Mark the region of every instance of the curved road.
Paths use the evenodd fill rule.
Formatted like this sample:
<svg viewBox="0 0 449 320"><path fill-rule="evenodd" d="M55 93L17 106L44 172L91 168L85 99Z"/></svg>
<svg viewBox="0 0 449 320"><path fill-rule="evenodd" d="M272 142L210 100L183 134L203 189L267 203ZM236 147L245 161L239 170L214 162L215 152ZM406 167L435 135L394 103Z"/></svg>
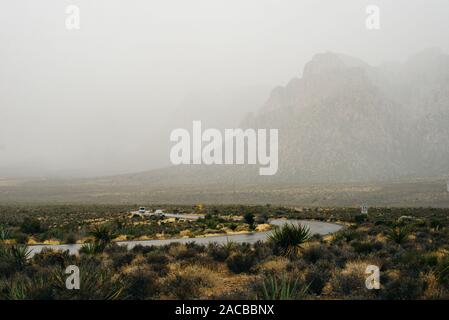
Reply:
<svg viewBox="0 0 449 320"><path fill-rule="evenodd" d="M239 234L207 237L187 238L178 238L158 240L147 240L125 241L116 242L120 245L126 246L130 249L137 245L148 246L158 246L165 245L176 242L179 243L185 243L194 242L198 244L207 244L215 242L221 244L226 243L230 241L238 243L254 243L258 241L266 241L268 234L272 231L267 231L263 232L260 232L244 234ZM278 226L284 225L285 223L300 224L309 226L311 234L316 234L325 235L339 231L343 226L337 224L325 222L308 220L298 220L275 219L270 220L270 224ZM61 250L67 250L72 254L77 254L82 245L83 244L66 244L62 245L32 245L28 247L31 251L30 256L40 252L45 248L49 248Z"/></svg>

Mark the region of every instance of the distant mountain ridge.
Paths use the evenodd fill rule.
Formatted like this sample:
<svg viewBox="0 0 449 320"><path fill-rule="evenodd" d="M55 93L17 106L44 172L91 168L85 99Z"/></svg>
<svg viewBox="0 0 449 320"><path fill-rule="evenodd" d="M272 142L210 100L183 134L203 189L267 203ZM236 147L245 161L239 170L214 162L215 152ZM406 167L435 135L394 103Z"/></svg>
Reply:
<svg viewBox="0 0 449 320"><path fill-rule="evenodd" d="M286 86L274 89L270 97L259 113L245 120L243 127L278 128L280 132L279 181L300 182L349 182L396 179L406 177L421 177L449 174L449 57L438 50L427 50L410 58L406 63L377 67L372 67L360 60L345 55L330 53L317 54L304 68L303 77L291 80Z"/></svg>
<svg viewBox="0 0 449 320"><path fill-rule="evenodd" d="M346 55L329 52L317 54L306 64L301 78L293 78L287 85L275 88L266 102L258 111L245 117L241 123L240 128L279 128L279 170L275 176L262 177L257 174L257 166L194 165L174 167L112 178L117 183L124 181L154 185L199 185L219 183L224 185L272 183L276 184L351 183L426 177L446 177L449 173L449 56L437 49L428 49L411 57L404 63L391 63L373 67L359 59Z"/></svg>
<svg viewBox="0 0 449 320"><path fill-rule="evenodd" d="M125 180L131 183L170 186L202 185L219 183L223 185L272 183L277 184L352 183L426 177L446 177L449 173L449 56L436 49L428 49L411 57L404 63L391 63L376 67L371 66L359 59L346 55L329 52L317 54L306 64L301 78L293 78L287 85L275 88L266 102L258 111L245 117L241 123L240 128L279 128L279 172L274 176L262 177L257 174L257 166L194 165L174 167L112 178L118 184Z"/></svg>
<svg viewBox="0 0 449 320"><path fill-rule="evenodd" d="M449 56L436 49L421 52L402 63L390 63L374 67L350 56L328 52L315 55L305 66L302 78L294 78L285 86L275 88L266 102L258 111L242 119L240 128L279 128L279 170L275 176L258 176L259 165L182 165L144 172L92 179L52 180L16 183L5 181L0 186L0 200L17 201L24 199L60 201L121 202L142 201L181 203L193 203L200 201L215 203L290 203L359 205L361 200L387 204L448 206L445 181L449 174ZM344 184L364 187L344 187ZM385 182L389 187L380 187Z"/></svg>

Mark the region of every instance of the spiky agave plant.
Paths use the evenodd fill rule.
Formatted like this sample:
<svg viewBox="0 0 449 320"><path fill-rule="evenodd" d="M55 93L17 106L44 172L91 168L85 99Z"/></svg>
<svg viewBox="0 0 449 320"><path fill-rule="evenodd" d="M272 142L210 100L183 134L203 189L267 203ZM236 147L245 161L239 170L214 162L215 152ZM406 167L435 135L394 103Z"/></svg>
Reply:
<svg viewBox="0 0 449 320"><path fill-rule="evenodd" d="M282 254L287 255L294 255L298 254L302 246L311 236L309 227L305 225L298 224L298 225L287 223L281 227L274 230L269 236L269 241L273 243L281 252Z"/></svg>
<svg viewBox="0 0 449 320"><path fill-rule="evenodd" d="M10 254L14 260L15 264L18 269L22 269L27 263L28 258L30 257L31 251L26 245L13 245L8 248L10 253Z"/></svg>
<svg viewBox="0 0 449 320"><path fill-rule="evenodd" d="M115 300L123 298L123 294L126 284L118 277L114 275L113 271L97 264L94 260L87 260L79 266L80 270L80 290L67 290L66 287L67 276L65 273L64 269L56 270L52 275L52 282L54 285L56 294L58 299L69 300Z"/></svg>
<svg viewBox="0 0 449 320"><path fill-rule="evenodd" d="M275 275L268 276L263 282L262 286L261 295L257 298L264 300L286 300L301 299L305 297L308 290L308 286L300 286L298 280L290 278L284 274L280 277Z"/></svg>
<svg viewBox="0 0 449 320"><path fill-rule="evenodd" d="M226 242L226 243L221 244L221 247L228 252L229 255L230 253L236 249L236 243L231 240L228 238Z"/></svg>
<svg viewBox="0 0 449 320"><path fill-rule="evenodd" d="M98 243L104 246L105 247L109 245L115 237L115 235L113 231L105 226L95 226L91 232L90 230L90 235L94 237L96 243Z"/></svg>
<svg viewBox="0 0 449 320"><path fill-rule="evenodd" d="M402 226L404 227L394 227L387 231L387 238L391 241L392 241L399 245L405 242L407 238L410 233L410 229L406 227Z"/></svg>
<svg viewBox="0 0 449 320"><path fill-rule="evenodd" d="M10 237L10 233L8 231L4 226L0 226L0 242L3 242L9 239Z"/></svg>
<svg viewBox="0 0 449 320"><path fill-rule="evenodd" d="M80 253L83 253L88 255L92 255L103 252L105 248L105 244L104 244L100 242L88 242L84 244L83 244L80 249Z"/></svg>
<svg viewBox="0 0 449 320"><path fill-rule="evenodd" d="M0 226L0 260L3 256L3 258L9 255L10 253L8 246L6 244L6 240L9 239L9 234L7 230L2 226Z"/></svg>

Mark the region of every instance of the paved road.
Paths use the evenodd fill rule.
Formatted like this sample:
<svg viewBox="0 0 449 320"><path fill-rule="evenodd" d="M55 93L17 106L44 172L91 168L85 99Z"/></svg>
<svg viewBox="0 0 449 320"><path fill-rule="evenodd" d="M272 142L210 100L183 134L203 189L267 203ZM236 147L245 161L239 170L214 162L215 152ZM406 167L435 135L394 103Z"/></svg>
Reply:
<svg viewBox="0 0 449 320"><path fill-rule="evenodd" d="M165 245L176 242L179 243L185 243L194 242L198 244L207 244L215 242L221 244L226 243L230 241L238 243L254 243L258 241L265 241L270 231L260 232L245 234L226 235L220 236L193 238L181 238L158 240L149 240L125 241L117 242L119 245L126 246L130 249L137 245L148 246L158 246ZM308 220L296 220L274 219L269 222L273 225L280 226L286 223L300 224L309 226L312 235L315 234L325 235L339 231L343 227L338 224ZM62 250L67 250L73 254L78 253L78 252L82 245L80 244L74 244L70 245L35 245L29 246L32 255L39 253L42 249L47 248Z"/></svg>
<svg viewBox="0 0 449 320"><path fill-rule="evenodd" d="M200 218L204 218L205 215L199 214L181 214L167 213L163 213L164 216L170 218L175 218L191 220L196 220ZM144 215L150 216L152 215L156 215L156 214L146 211ZM131 214L133 214L140 215L139 211L132 211Z"/></svg>

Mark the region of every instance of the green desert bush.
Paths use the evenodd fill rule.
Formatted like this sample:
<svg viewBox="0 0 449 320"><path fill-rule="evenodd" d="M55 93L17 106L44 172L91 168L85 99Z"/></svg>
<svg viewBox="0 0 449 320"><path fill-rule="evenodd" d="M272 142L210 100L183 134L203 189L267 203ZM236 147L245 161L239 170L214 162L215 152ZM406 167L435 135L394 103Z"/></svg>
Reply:
<svg viewBox="0 0 449 320"><path fill-rule="evenodd" d="M269 217L266 213L262 213L262 214L257 215L256 220L255 218L256 222L256 223L261 224L263 224L268 223Z"/></svg>
<svg viewBox="0 0 449 320"><path fill-rule="evenodd" d="M215 261L222 262L226 260L228 258L232 251L233 247L232 245L224 244L211 243L208 247L208 253Z"/></svg>
<svg viewBox="0 0 449 320"><path fill-rule="evenodd" d="M29 234L35 234L42 233L45 229L41 224L40 220L33 218L29 217L25 217L22 222L20 226L20 230L24 233Z"/></svg>
<svg viewBox="0 0 449 320"><path fill-rule="evenodd" d="M255 227L255 218L253 213L252 213L249 212L244 215L244 221L248 224L250 229L253 230Z"/></svg>
<svg viewBox="0 0 449 320"><path fill-rule="evenodd" d="M424 290L424 281L419 277L411 277L407 275L401 275L401 276L392 280L386 282L383 289L379 291L381 298L391 300L414 300L419 299L422 297ZM385 282L384 280L380 282Z"/></svg>
<svg viewBox="0 0 449 320"><path fill-rule="evenodd" d="M140 244L137 244L129 251L136 254L143 254L143 255L147 254L151 252L155 252L159 250L165 251L165 253L168 249L168 247L166 246L159 247L153 246L144 246Z"/></svg>
<svg viewBox="0 0 449 320"><path fill-rule="evenodd" d="M307 248L303 250L301 257L308 263L314 264L315 263L321 259L326 259L330 260L334 258L333 254L325 244L321 244L317 245L314 245Z"/></svg>
<svg viewBox="0 0 449 320"><path fill-rule="evenodd" d="M71 232L67 234L64 237L64 243L69 244L75 244L77 241L77 237L75 233Z"/></svg>
<svg viewBox="0 0 449 320"><path fill-rule="evenodd" d="M186 248L192 251L192 252L195 251L197 255L198 254L201 254L206 252L207 250L207 248L203 245L198 244L192 241L193 242L190 242L186 243Z"/></svg>
<svg viewBox="0 0 449 320"><path fill-rule="evenodd" d="M274 249L273 244L265 242L259 241L254 244L254 253L258 260L261 261L273 256L274 252Z"/></svg>
<svg viewBox="0 0 449 320"><path fill-rule="evenodd" d="M350 244L351 246L357 254L364 255L366 255L374 251L375 249L375 244L374 242L366 241L354 241Z"/></svg>
<svg viewBox="0 0 449 320"><path fill-rule="evenodd" d="M363 214L359 214L359 215L354 216L354 220L357 224L361 224L365 222L367 219L368 218L367 215Z"/></svg>
<svg viewBox="0 0 449 320"><path fill-rule="evenodd" d="M103 243L97 242L88 242L84 244L83 244L80 249L79 251L81 254L92 255L94 255L103 252L105 248L105 246Z"/></svg>
<svg viewBox="0 0 449 320"><path fill-rule="evenodd" d="M131 252L120 252L118 253L110 254L110 257L112 261L112 265L114 269L118 270L123 267L129 264L134 260L135 256L135 254Z"/></svg>
<svg viewBox="0 0 449 320"><path fill-rule="evenodd" d="M161 276L165 276L168 272L169 270L168 265L170 261L169 257L166 255L162 253L156 252L152 252L146 255L146 261L153 272L154 272Z"/></svg>
<svg viewBox="0 0 449 320"><path fill-rule="evenodd" d="M339 244L340 242L344 242L348 243L354 240L357 240L361 238L361 237L360 233L354 230L352 230L348 229L348 230L341 231L336 233L333 238L332 241L333 244Z"/></svg>
<svg viewBox="0 0 449 320"><path fill-rule="evenodd" d="M180 252L176 255L175 259L179 261L186 262L193 261L197 258L198 252L195 248L189 248L187 246L185 250L178 251Z"/></svg>
<svg viewBox="0 0 449 320"><path fill-rule="evenodd" d="M29 236L26 234L20 231L16 231L11 234L12 238L17 242L15 243L22 244L27 244L29 239Z"/></svg>
<svg viewBox="0 0 449 320"><path fill-rule="evenodd" d="M40 253L33 256L32 261L35 264L42 267L59 267L63 268L63 267L71 264L74 260L73 256L70 256L69 251L58 251L51 249L44 248Z"/></svg>
<svg viewBox="0 0 449 320"><path fill-rule="evenodd" d="M104 252L110 255L125 253L131 253L134 251L128 249L126 245L121 245L116 242L111 242L104 250Z"/></svg>
<svg viewBox="0 0 449 320"><path fill-rule="evenodd" d="M146 258L146 262L149 264L157 264L166 265L169 263L169 259L167 255L161 252L150 252L145 256Z"/></svg>
<svg viewBox="0 0 449 320"><path fill-rule="evenodd" d="M9 254L6 250L0 247L0 278L4 277L7 278L12 276L17 271L15 260L13 256Z"/></svg>

